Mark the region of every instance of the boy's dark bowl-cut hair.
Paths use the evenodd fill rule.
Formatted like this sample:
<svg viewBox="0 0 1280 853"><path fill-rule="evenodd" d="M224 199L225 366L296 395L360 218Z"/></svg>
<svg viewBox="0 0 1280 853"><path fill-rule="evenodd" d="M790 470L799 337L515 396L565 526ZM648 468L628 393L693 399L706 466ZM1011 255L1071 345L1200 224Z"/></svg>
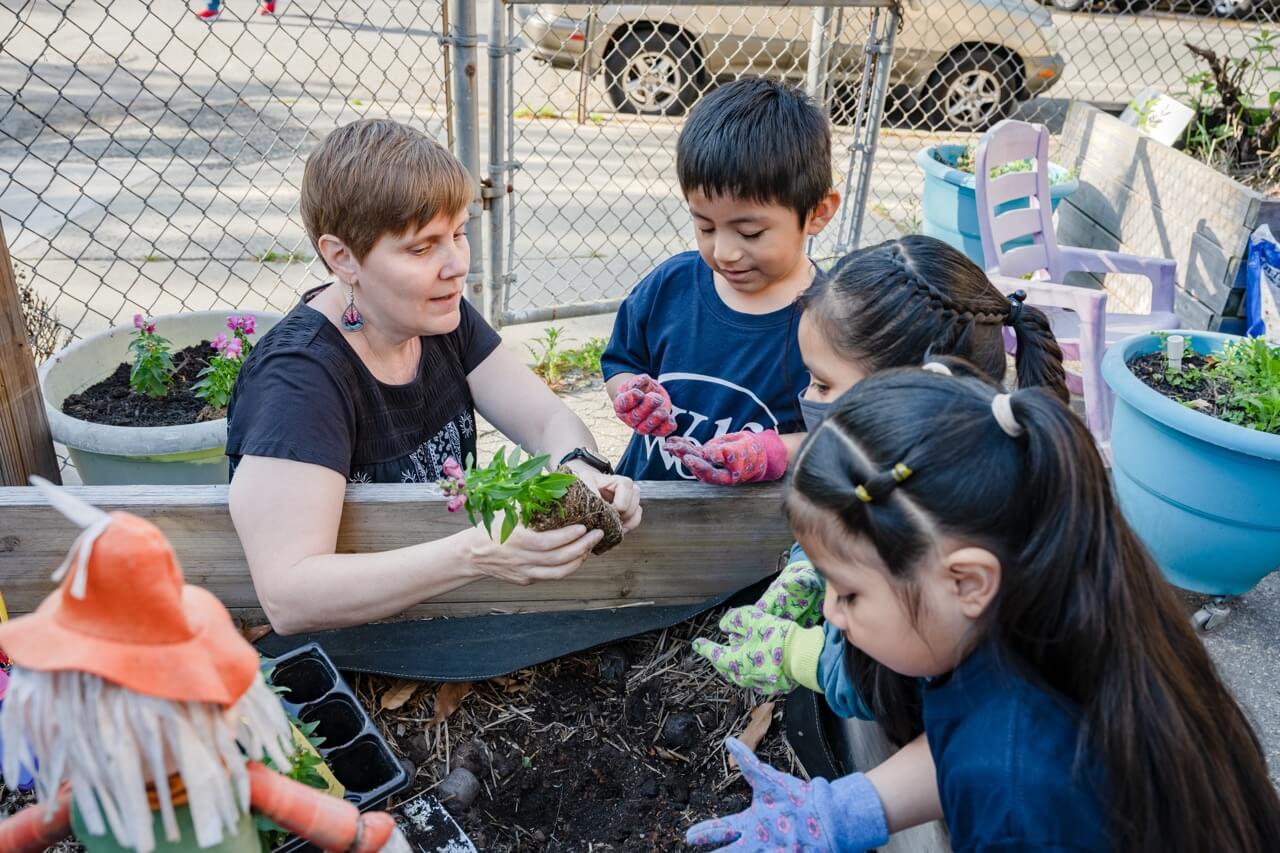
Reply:
<svg viewBox="0 0 1280 853"><path fill-rule="evenodd" d="M726 195L765 204L778 204L795 210L802 224L833 187L830 125L825 114L806 93L779 82L760 78L744 78L715 89L693 108L679 137L677 148L677 173L684 196L696 190L710 197Z"/></svg>

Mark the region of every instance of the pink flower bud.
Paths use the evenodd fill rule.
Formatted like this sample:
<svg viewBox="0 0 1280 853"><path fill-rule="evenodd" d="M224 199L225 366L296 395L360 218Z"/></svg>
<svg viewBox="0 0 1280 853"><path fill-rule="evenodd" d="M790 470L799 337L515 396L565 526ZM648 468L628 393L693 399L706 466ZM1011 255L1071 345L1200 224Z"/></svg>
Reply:
<svg viewBox="0 0 1280 853"><path fill-rule="evenodd" d="M211 346L219 352L223 352L228 344L228 339L224 333L219 333L211 342Z"/></svg>
<svg viewBox="0 0 1280 853"><path fill-rule="evenodd" d="M447 510L450 512L457 512L463 509L465 505L466 499L466 495L456 495L449 500L447 504Z"/></svg>
<svg viewBox="0 0 1280 853"><path fill-rule="evenodd" d="M156 326L155 323L148 323L145 328L146 333L150 334L154 334L156 330Z"/></svg>
<svg viewBox="0 0 1280 853"><path fill-rule="evenodd" d="M228 317L226 323L228 330L234 332L239 328L241 319L238 315L233 315Z"/></svg>
<svg viewBox="0 0 1280 853"><path fill-rule="evenodd" d="M142 330L146 324L144 315L138 313L133 316L133 323L136 329Z"/></svg>
<svg viewBox="0 0 1280 853"><path fill-rule="evenodd" d="M463 480L463 472L458 462L454 458L450 457L444 462L443 469L446 476L459 481Z"/></svg>
<svg viewBox="0 0 1280 853"><path fill-rule="evenodd" d="M242 322L241 327L245 335L252 335L255 333L256 325L256 321L254 315L244 315L241 319Z"/></svg>
<svg viewBox="0 0 1280 853"><path fill-rule="evenodd" d="M222 352L224 358L233 359L240 359L242 352L242 345L240 339L234 338L227 342L225 348Z"/></svg>

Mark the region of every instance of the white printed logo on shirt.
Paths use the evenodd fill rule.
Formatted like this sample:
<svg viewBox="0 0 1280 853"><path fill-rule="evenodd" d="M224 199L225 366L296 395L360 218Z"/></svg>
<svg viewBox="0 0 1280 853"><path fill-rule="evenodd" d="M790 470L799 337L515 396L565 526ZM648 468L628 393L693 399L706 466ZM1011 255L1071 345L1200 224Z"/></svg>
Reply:
<svg viewBox="0 0 1280 853"><path fill-rule="evenodd" d="M759 432L778 428L778 420L766 404L754 392L740 385L718 377L694 373L676 372L659 375L657 381L665 387L667 383L680 381L695 383L706 383L731 390L751 401L752 408L761 413L767 425L754 420L740 425L734 423L734 417L716 418L712 415L677 405L673 398L672 411L677 423L677 431L672 435L679 435L701 443L704 439L695 438L693 433L709 423L714 424L714 434L707 437L706 441L734 432L747 430ZM650 460L657 451L666 470L674 470L681 478L691 480L696 479L687 472L677 459L666 452L663 446L664 438L653 436L642 436L646 460ZM680 397L695 401L699 396L696 386L687 390L682 387Z"/></svg>

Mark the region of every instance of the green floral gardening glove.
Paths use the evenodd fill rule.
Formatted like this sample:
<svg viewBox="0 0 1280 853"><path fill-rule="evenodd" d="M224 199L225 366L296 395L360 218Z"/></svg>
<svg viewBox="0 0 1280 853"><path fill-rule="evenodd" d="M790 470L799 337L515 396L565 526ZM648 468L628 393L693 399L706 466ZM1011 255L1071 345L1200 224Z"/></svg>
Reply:
<svg viewBox="0 0 1280 853"><path fill-rule="evenodd" d="M819 626L801 628L797 623L769 613L757 605L728 610L719 623L720 630L729 636L724 644L718 644L704 638L696 638L693 643L694 651L709 661L715 669L731 683L768 695L789 692L799 684L818 692L818 661L824 642L823 629Z"/></svg>
<svg viewBox="0 0 1280 853"><path fill-rule="evenodd" d="M821 624L823 617L822 609L826 583L808 559L791 562L785 567L768 587L756 605L767 613L786 619L806 628Z"/></svg>

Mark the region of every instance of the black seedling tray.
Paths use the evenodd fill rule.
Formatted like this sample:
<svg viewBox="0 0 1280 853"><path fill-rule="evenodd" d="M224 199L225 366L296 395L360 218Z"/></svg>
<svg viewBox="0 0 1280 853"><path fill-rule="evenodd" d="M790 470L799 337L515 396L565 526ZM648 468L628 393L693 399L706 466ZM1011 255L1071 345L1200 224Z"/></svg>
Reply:
<svg viewBox="0 0 1280 853"><path fill-rule="evenodd" d="M410 783L410 775L390 748L334 665L318 644L309 643L276 658L263 660L263 670L270 670L270 684L290 688L280 696L283 707L304 723L318 723L313 736L325 738L317 750L336 778L346 788L344 797L362 811L378 809L386 804L390 796L405 789ZM275 849L275 853L317 850L302 839L292 837Z"/></svg>

